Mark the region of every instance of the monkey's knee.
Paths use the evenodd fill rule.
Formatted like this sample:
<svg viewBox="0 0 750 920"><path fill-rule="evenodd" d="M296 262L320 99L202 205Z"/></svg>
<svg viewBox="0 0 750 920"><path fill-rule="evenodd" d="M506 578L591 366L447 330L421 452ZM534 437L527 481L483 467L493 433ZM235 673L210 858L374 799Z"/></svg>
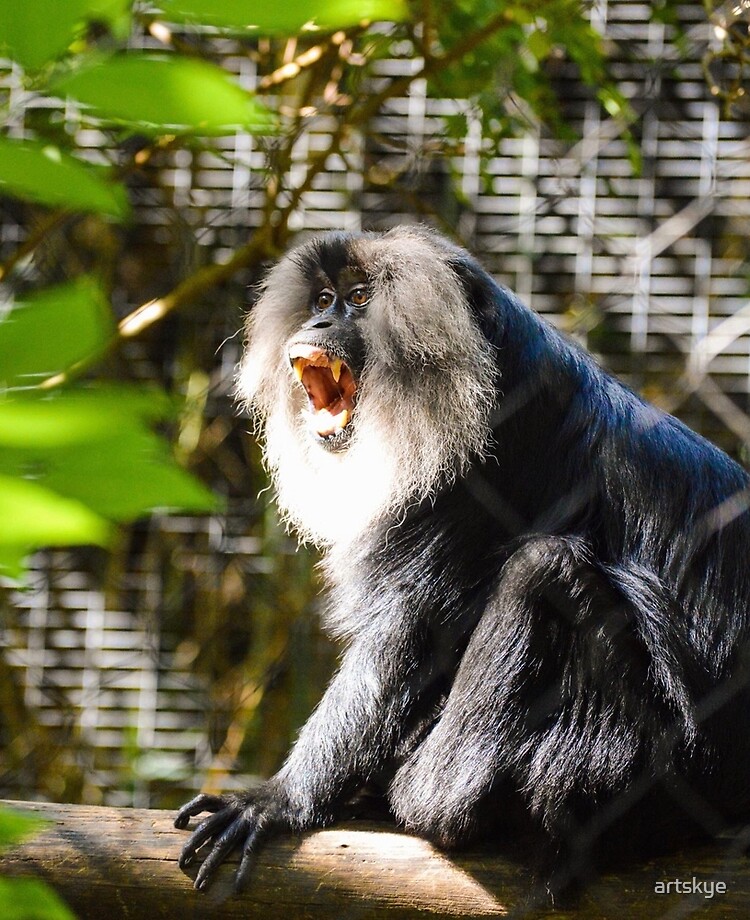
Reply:
<svg viewBox="0 0 750 920"><path fill-rule="evenodd" d="M448 848L467 842L475 835L477 824L477 811L481 801L484 787L478 788L476 776L470 777L466 772L467 760L433 757L426 748L414 756L399 769L391 785L388 798L394 816L409 831L427 838L441 847Z"/></svg>
<svg viewBox="0 0 750 920"><path fill-rule="evenodd" d="M434 798L423 795L419 789L412 788L402 791L391 798L391 809L397 821L408 831L429 840L442 848L454 847L471 839L476 822L473 809L465 807L465 803L449 805L439 797Z"/></svg>

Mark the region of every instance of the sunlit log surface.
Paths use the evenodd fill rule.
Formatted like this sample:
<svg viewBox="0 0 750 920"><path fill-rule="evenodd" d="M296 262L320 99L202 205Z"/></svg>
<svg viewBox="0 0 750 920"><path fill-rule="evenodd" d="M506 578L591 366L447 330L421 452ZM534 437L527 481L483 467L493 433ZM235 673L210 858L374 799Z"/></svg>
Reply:
<svg viewBox="0 0 750 920"><path fill-rule="evenodd" d="M232 894L232 876L236 859L221 869L218 880L206 895L192 889L192 879L177 868L177 856L188 835L173 828L171 811L15 802L6 804L23 813L39 815L50 823L32 838L0 855L0 876L34 876L45 879L62 895L81 920L163 918L231 918L357 920L381 918L510 916L562 920L611 920L701 916L744 918L750 916L750 862L732 846L695 849L647 863L597 881L574 903L553 907L523 866L482 852L445 855L423 841L381 824L353 823L292 838L282 836L262 849L250 890L241 896Z"/></svg>

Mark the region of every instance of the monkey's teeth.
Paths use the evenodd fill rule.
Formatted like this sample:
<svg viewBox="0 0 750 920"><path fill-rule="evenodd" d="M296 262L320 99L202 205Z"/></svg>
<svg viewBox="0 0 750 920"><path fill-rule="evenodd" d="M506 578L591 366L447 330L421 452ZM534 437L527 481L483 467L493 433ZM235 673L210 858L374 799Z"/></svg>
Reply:
<svg viewBox="0 0 750 920"><path fill-rule="evenodd" d="M338 383L341 375L342 365L343 364L342 360L338 358L334 358L330 364L330 370L332 375L335 382Z"/></svg>
<svg viewBox="0 0 750 920"><path fill-rule="evenodd" d="M302 382L305 363L300 357L293 362L293 369L295 376L299 382Z"/></svg>

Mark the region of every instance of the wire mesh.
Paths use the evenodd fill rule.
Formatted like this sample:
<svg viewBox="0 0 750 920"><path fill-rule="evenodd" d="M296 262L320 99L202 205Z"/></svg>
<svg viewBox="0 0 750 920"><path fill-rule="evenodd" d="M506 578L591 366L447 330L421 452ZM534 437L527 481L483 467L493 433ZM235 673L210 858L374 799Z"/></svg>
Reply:
<svg viewBox="0 0 750 920"><path fill-rule="evenodd" d="M466 242L490 271L556 324L583 340L611 369L740 457L750 439L750 302L746 270L750 232L750 143L745 122L725 119L706 84L701 61L710 35L701 3L679 6L680 28L653 20L647 4L602 1L593 6L592 21L616 47L614 69L637 114L629 140L563 65L558 76L568 111L582 138L571 147L531 126L524 136L505 139L489 160L484 159L480 121L469 118L461 155L447 162L433 144L446 116L463 109L457 101L432 98L418 81L406 98L392 100L345 159L335 156L296 210L292 226L303 235L326 229L382 228L424 216L444 225ZM277 633L260 612L293 603L268 585L281 571L257 533L272 531L275 551L291 566L295 546L265 521L265 505L254 500L261 481L251 466L231 390L240 343L236 336L253 276L242 273L215 304L204 303L169 323L162 335L126 343L122 354L133 377L188 388L172 346L184 324L193 324L209 359L205 426L218 446L202 471L227 494L227 514L204 518L157 516L131 533L121 569L113 574L97 553L47 552L33 559L28 588L13 597L15 614L4 633L5 654L33 717L67 750L87 799L153 805L200 785L209 766L221 774L223 789L248 782L224 736L234 714L285 671ZM136 287L120 284L114 302L121 315L178 280L185 266L224 260L261 224L263 149L250 135L219 140L214 151L182 149L165 153L160 175L172 205L165 208L161 189L134 183L137 236L170 254L163 267ZM217 609L232 610L259 642L264 628L273 650L243 688L211 695L219 664L195 671L196 650L185 647L186 623L209 622ZM249 734L257 752L249 759L254 773L272 770L316 694L308 687L294 695L291 714L271 706ZM12 133L22 135L34 109L12 71L3 76L11 97ZM80 126L75 111L62 109L67 125L93 161L110 141L104 133ZM5 794L67 794L35 776L12 774L0 778ZM227 65L251 88L258 79L252 64L229 43L219 43ZM300 649L322 641L296 615L291 621L295 668L310 656ZM323 144L324 123L299 137L289 175ZM0 225L0 248L11 249L21 238L20 225L7 210ZM262 727L284 719L281 741L264 744ZM383 60L381 75L403 73L411 62ZM296 602L304 613L315 605L313 588ZM459 176L460 200L450 191L449 174ZM387 187L374 180L377 174L400 177ZM192 634L214 643L208 626ZM247 639L228 638L230 651ZM633 172L634 150L643 164Z"/></svg>

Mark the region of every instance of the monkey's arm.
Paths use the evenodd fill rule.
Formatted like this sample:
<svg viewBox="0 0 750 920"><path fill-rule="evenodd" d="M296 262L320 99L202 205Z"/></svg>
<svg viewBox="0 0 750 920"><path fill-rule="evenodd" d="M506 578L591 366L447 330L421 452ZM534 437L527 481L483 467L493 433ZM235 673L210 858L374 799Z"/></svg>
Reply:
<svg viewBox="0 0 750 920"><path fill-rule="evenodd" d="M350 794L393 755L408 722L408 713L421 687L430 682L429 667L412 619L392 615L386 632L382 623L371 623L369 630L356 638L344 656L340 670L330 684L319 705L304 726L296 744L282 769L253 793L222 796L200 794L180 809L174 824L179 828L187 827L190 818L204 811L213 812L195 828L179 860L183 868L192 862L198 849L206 843L211 847L194 880L196 888L204 889L220 864L237 845L244 849L236 880L237 891L243 887L249 877L253 855L264 838L275 831L304 829L329 823Z"/></svg>

